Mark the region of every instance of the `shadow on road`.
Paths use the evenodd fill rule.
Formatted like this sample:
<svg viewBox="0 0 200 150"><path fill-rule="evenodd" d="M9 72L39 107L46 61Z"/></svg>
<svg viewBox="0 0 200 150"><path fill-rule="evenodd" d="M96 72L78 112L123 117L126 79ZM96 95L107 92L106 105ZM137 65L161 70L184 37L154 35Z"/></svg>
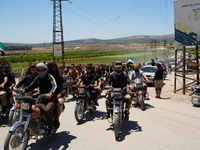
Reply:
<svg viewBox="0 0 200 150"><path fill-rule="evenodd" d="M155 107L147 103L145 103L145 107L146 109L145 110L151 109ZM141 109L140 106L139 104L132 104L132 107L139 109ZM143 110L141 110L141 111L142 111Z"/></svg>
<svg viewBox="0 0 200 150"><path fill-rule="evenodd" d="M9 122L8 123L8 118L0 118L0 127L7 127Z"/></svg>
<svg viewBox="0 0 200 150"><path fill-rule="evenodd" d="M70 142L76 138L77 137L70 135L70 131L62 131L64 132L57 133L52 137L51 138L45 137L41 139L36 141L36 143L31 143L30 146L29 144L27 148L30 149L34 150L39 149L37 150L41 149L46 150L48 149L55 150L62 149L60 150L65 150L70 146L67 144L72 143Z"/></svg>
<svg viewBox="0 0 200 150"><path fill-rule="evenodd" d="M85 113L83 121L77 124L78 125L84 124L85 123L89 121L102 120L104 119L105 113L105 112L100 111L96 110L92 112L90 113L91 112L87 112Z"/></svg>
<svg viewBox="0 0 200 150"><path fill-rule="evenodd" d="M139 127L138 121L130 121L126 122L123 122L123 126L120 130L120 137L115 140L119 142L120 142L124 140L126 139L124 138L128 135L129 135L134 132L140 132L142 131L142 127L140 125ZM113 125L110 125L110 128L106 129L107 131L111 130L113 131L113 135L114 137L114 132Z"/></svg>
<svg viewBox="0 0 200 150"><path fill-rule="evenodd" d="M68 97L66 98L65 103L74 102L76 101L76 98L74 98L70 96L71 97Z"/></svg>

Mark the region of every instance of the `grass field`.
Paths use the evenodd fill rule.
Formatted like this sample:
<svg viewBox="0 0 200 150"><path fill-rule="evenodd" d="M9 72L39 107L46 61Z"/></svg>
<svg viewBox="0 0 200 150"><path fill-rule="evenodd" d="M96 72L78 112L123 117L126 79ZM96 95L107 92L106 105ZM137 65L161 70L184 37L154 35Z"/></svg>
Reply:
<svg viewBox="0 0 200 150"><path fill-rule="evenodd" d="M116 55L108 56L94 57L86 58L72 59L68 59L63 62L65 62L65 66L67 66L73 63L76 65L79 64L83 64L84 66L89 63L91 63L95 65L98 64L103 64L112 65L113 62L119 60L125 62L126 62L128 57L132 57L136 65L137 64L139 63L150 62L152 58L153 59L159 58L156 60L160 61L165 59L169 59L170 57L174 55L174 51L158 51L156 52L139 52L137 53L135 52L131 54ZM22 63L11 63L12 71L16 73L21 73L22 69L26 69L31 65L33 65L38 63L40 62L24 62ZM62 62L60 61L61 62L57 62L58 66L62 66Z"/></svg>

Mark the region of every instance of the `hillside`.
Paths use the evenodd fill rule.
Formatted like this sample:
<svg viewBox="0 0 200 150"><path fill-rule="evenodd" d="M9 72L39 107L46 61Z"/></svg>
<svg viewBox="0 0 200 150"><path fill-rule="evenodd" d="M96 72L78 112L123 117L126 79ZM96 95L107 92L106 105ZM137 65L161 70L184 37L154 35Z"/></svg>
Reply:
<svg viewBox="0 0 200 150"><path fill-rule="evenodd" d="M68 41L65 41L64 44L66 45L70 45L87 44L131 44L148 43L158 43L162 42L167 41L167 43L173 43L174 41L174 34L171 34L167 35L141 35L128 37L112 39L107 39L107 40L91 38ZM37 47L40 46L50 46L53 44L51 43L37 43L33 44L21 43L5 43L1 42L6 46L18 46L25 45Z"/></svg>

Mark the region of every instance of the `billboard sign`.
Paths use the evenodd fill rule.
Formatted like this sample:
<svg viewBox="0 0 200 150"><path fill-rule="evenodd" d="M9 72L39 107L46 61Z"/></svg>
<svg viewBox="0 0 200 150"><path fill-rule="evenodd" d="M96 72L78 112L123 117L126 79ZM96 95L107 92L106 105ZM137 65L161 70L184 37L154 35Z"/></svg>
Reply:
<svg viewBox="0 0 200 150"><path fill-rule="evenodd" d="M62 56L62 44L53 44L54 57L55 56Z"/></svg>
<svg viewBox="0 0 200 150"><path fill-rule="evenodd" d="M175 27L175 41L187 46L196 45L200 45L200 1L198 0L176 0L174 1Z"/></svg>

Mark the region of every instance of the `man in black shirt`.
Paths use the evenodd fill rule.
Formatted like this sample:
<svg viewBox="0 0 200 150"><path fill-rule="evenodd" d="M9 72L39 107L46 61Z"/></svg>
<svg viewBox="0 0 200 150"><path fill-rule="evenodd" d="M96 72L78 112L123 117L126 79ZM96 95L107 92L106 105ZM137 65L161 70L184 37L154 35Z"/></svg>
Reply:
<svg viewBox="0 0 200 150"><path fill-rule="evenodd" d="M12 98L12 91L15 85L16 85L15 78L14 74L11 72L11 69L9 65L4 65L4 74L8 77L8 81L6 85L5 84L6 90L7 96L6 94L7 100L7 105L10 107L12 107L12 105L14 102L14 100Z"/></svg>
<svg viewBox="0 0 200 150"><path fill-rule="evenodd" d="M30 66L28 70L29 70L30 73L28 74L20 80L16 86L16 88L22 87L26 87L30 85L33 81L37 75L36 66Z"/></svg>
<svg viewBox="0 0 200 150"><path fill-rule="evenodd" d="M161 98L160 95L161 95L161 91L163 86L163 76L164 70L162 68L161 64L157 64L157 68L159 69L155 72L154 81L154 83L156 94L155 98L156 97L157 98Z"/></svg>
<svg viewBox="0 0 200 150"><path fill-rule="evenodd" d="M3 73L3 69L1 65L0 66L0 102L3 107L2 110L3 113L6 113L7 110L5 109L7 109L6 106L9 105L6 97L7 94L5 93L7 92L6 87L7 82L8 84L8 79L7 74Z"/></svg>
<svg viewBox="0 0 200 150"><path fill-rule="evenodd" d="M111 74L110 75L108 78L107 84L106 85L106 89L108 86L112 86L114 88L123 88L129 86L131 90L132 88L133 90L133 88L132 84L126 72L122 71L122 62L120 61L116 61L115 64L115 71ZM131 102L131 97L130 95L126 93L126 95L124 97L124 102L126 103L125 110L126 108L125 115L125 120L128 121L129 119L130 110ZM109 109L111 106L111 99L109 96L106 101L106 109L107 113L105 117L105 119L109 118L110 116L110 109ZM108 90L107 93L109 92Z"/></svg>
<svg viewBox="0 0 200 150"><path fill-rule="evenodd" d="M42 99L42 104L46 105L45 106L44 111L44 115L45 115L47 119L47 123L50 127L52 125L53 119L52 121L54 113L53 112L57 103L57 100L52 98L57 88L57 85L55 80L53 76L48 73L48 71L47 66L43 63L38 63L36 67L38 74L38 75L34 80L29 86L24 88L25 89L21 89L22 92L27 92L31 91L36 88L39 87L39 90L40 94L46 94L46 98L44 99ZM39 103L38 106L40 105Z"/></svg>
<svg viewBox="0 0 200 150"><path fill-rule="evenodd" d="M98 83L97 82L97 78L95 74L91 72L93 71L91 70L93 70L91 65L88 65L86 68L86 74L85 72L81 78L80 83L80 87L85 87L85 89L88 85L92 84L95 86L93 87L89 87L88 91L89 89L91 96L91 97L95 103L97 96L97 90L93 88L96 87ZM95 104L94 102L93 104L91 104L94 109L96 109ZM91 103L89 100L89 104ZM94 91L96 92L91 92Z"/></svg>

